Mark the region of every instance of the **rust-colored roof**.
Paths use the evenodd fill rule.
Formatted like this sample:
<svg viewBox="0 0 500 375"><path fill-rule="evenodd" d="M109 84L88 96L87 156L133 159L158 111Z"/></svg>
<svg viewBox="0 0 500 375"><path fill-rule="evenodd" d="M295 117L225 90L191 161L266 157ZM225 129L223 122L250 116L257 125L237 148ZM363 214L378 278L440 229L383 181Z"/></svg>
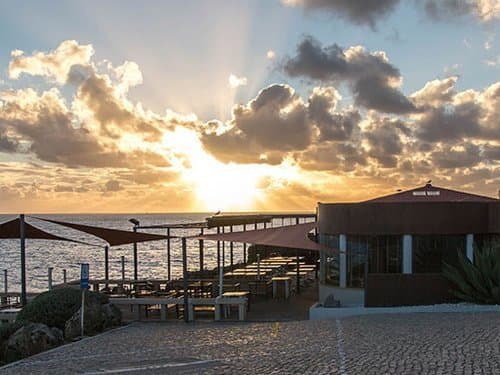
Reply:
<svg viewBox="0 0 500 375"><path fill-rule="evenodd" d="M498 199L449 189L433 186L429 183L424 186L409 190L400 192L393 194L376 198L362 202L363 203L377 203L400 202L493 202L498 202Z"/></svg>
<svg viewBox="0 0 500 375"><path fill-rule="evenodd" d="M338 250L321 245L311 240L307 234L316 227L317 222L310 222L301 224L264 229L227 233L202 235L191 237L197 239L219 241L236 242L278 247L317 251L334 252Z"/></svg>
<svg viewBox="0 0 500 375"><path fill-rule="evenodd" d="M56 240L83 243L83 242L71 240L66 238L60 237L44 231L30 224L25 222L24 224L25 232L25 238L30 239ZM19 217L10 221L0 224L0 238L7 239L20 239L20 222Z"/></svg>
<svg viewBox="0 0 500 375"><path fill-rule="evenodd" d="M110 246L114 246L135 243L158 240L165 240L169 238L168 236L162 235L138 232L134 232L114 229L71 223L53 220L45 219L37 217L37 219L49 222L74 229L83 232L87 233L102 239L107 242ZM174 238L172 235L170 238Z"/></svg>

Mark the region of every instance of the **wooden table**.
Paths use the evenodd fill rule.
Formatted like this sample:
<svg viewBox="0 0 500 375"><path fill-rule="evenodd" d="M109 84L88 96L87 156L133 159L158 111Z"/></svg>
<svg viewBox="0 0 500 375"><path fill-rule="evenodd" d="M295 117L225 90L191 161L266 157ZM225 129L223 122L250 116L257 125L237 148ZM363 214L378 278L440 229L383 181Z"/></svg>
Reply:
<svg viewBox="0 0 500 375"><path fill-rule="evenodd" d="M277 295L278 283L284 283L285 289L285 299L287 299L290 297L291 283L291 277L288 277L285 276L281 277L272 277L273 298L277 298Z"/></svg>
<svg viewBox="0 0 500 375"><path fill-rule="evenodd" d="M247 298L247 311L250 311L250 292L248 291L235 291L231 292L224 292L222 296L224 297L231 298Z"/></svg>

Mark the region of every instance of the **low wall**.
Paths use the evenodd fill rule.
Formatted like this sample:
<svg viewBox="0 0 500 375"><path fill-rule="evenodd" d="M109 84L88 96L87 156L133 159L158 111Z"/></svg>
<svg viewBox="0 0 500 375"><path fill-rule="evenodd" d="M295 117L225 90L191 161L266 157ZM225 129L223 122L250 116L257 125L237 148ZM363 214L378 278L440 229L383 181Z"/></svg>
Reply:
<svg viewBox="0 0 500 375"><path fill-rule="evenodd" d="M380 314L401 314L424 313L487 313L491 312L500 313L500 305L480 305L460 303L461 304L447 304L424 306L385 307L375 307L371 308L361 307L351 307L329 308L322 307L318 302L309 308L309 320L315 320L336 319L357 316Z"/></svg>
<svg viewBox="0 0 500 375"><path fill-rule="evenodd" d="M331 286L325 284L319 283L319 302L324 304L324 300L331 294L333 294L336 300L339 300L342 306L364 306L365 293L364 289L358 288L343 288Z"/></svg>
<svg viewBox="0 0 500 375"><path fill-rule="evenodd" d="M452 302L456 302L456 298L451 294L452 284L441 274L368 274L368 278L365 293L365 307L372 307L408 306L423 305L428 305Z"/></svg>

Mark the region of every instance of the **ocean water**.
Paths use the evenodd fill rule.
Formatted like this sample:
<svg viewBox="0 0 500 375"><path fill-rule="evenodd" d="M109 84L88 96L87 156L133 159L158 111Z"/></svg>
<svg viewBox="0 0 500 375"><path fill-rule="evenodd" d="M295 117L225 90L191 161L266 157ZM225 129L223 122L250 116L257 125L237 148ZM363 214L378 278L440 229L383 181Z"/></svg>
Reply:
<svg viewBox="0 0 500 375"><path fill-rule="evenodd" d="M95 237L72 229L41 221L27 215L26 222L54 234L71 239L78 240L100 245L102 247L93 247L81 244L61 241L26 240L27 292L37 292L47 290L48 284L48 268L53 266L53 284L63 283L63 269L67 269L67 280L80 279L80 263L90 263L90 278L104 278L104 250L105 242ZM37 215L44 218L124 230L132 230L132 225L128 220L133 217L140 220L141 225L150 225L170 223L200 222L212 214L206 213L177 213L175 214L99 214L59 215ZM138 278L167 278L167 240L138 243ZM3 269L8 271L8 291L20 291L20 251L19 240L0 239L0 291L4 291ZM133 277L133 244L109 248L109 278L121 278L121 255L125 256L125 278ZM181 239L171 239L171 247L172 277L180 277L182 273ZM188 240L188 270L197 270L199 266L198 249L198 240ZM216 265L216 243L212 241L205 241L205 269L213 269ZM173 229L170 234L178 236L198 234L200 229ZM234 263L242 261L243 255L243 244L234 243ZM16 218L16 215L0 215L0 223ZM166 234L166 229L148 230L149 233ZM225 265L229 264L229 244L226 244L226 252ZM205 233L214 233L214 230L205 230ZM235 226L235 231L243 229Z"/></svg>

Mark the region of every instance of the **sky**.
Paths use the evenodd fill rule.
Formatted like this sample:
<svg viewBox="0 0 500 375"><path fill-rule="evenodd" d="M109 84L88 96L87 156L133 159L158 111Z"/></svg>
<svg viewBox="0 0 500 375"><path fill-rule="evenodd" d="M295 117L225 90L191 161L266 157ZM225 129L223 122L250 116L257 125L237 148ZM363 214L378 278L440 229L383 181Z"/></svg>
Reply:
<svg viewBox="0 0 500 375"><path fill-rule="evenodd" d="M496 197L500 186L500 41L500 2L496 0L254 0L243 1L187 0L166 2L98 1L54 3L47 1L0 2L0 213L47 212L55 213L102 212L259 211L314 210L317 202L352 202L419 186L432 179L433 184Z"/></svg>

